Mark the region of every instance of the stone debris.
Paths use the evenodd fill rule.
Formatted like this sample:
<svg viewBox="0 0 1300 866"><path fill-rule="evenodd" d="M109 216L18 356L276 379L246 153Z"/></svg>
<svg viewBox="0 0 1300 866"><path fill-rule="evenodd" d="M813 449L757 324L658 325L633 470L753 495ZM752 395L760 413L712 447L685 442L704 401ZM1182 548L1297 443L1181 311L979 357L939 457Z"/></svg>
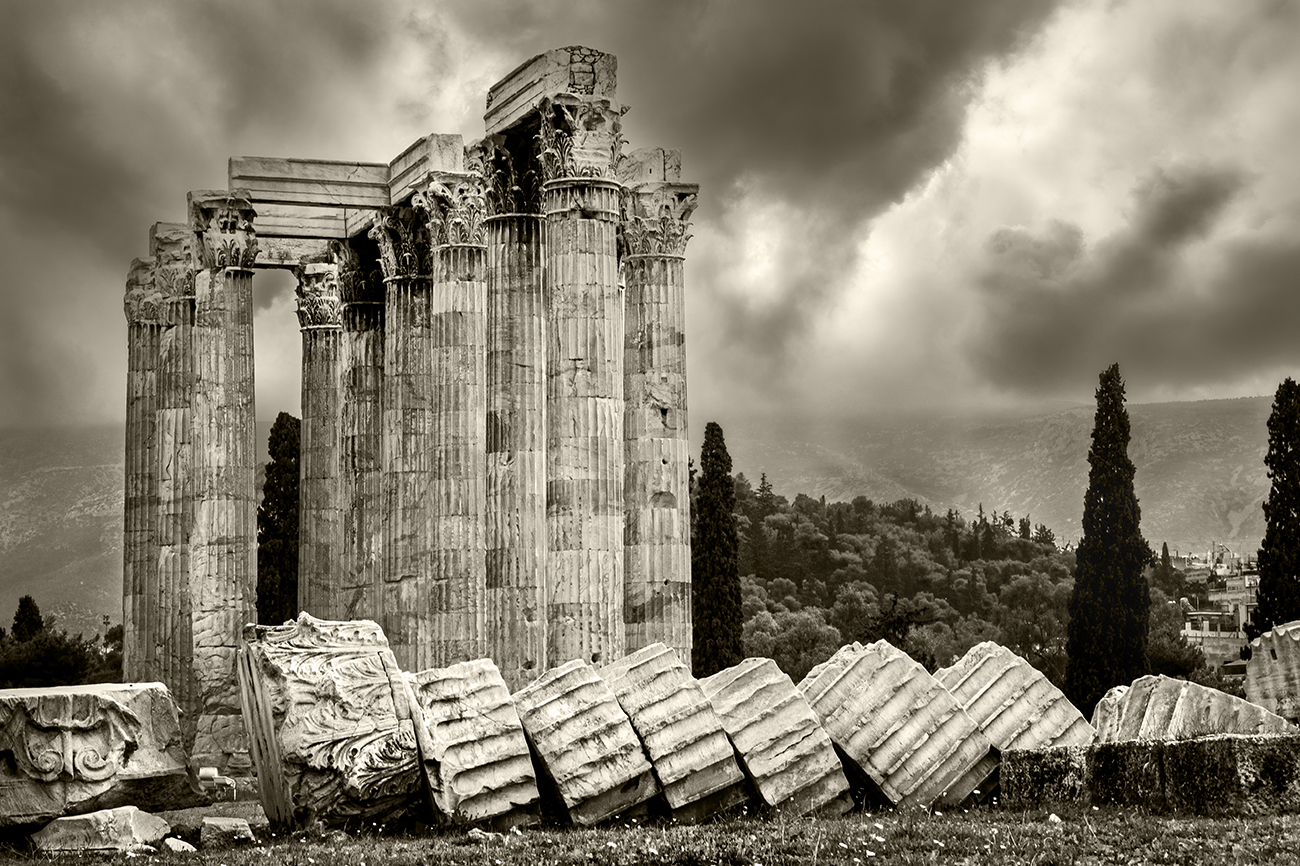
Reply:
<svg viewBox="0 0 1300 866"><path fill-rule="evenodd" d="M1251 657L1248 662L1245 686L1247 699L1273 713L1295 722L1300 722L1300 620L1274 627L1251 642Z"/></svg>
<svg viewBox="0 0 1300 866"><path fill-rule="evenodd" d="M554 810L559 819L588 827L619 815L653 798L659 791L651 766L630 721L610 689L592 667L578 658L549 671L514 695L516 708L537 763L544 809Z"/></svg>
<svg viewBox="0 0 1300 866"><path fill-rule="evenodd" d="M948 690L998 750L1035 748L1057 745L1088 745L1094 740L1095 730L1072 703L1043 674L1014 652L994 642L983 642L973 647L956 664L936 671L935 679Z"/></svg>
<svg viewBox="0 0 1300 866"><path fill-rule="evenodd" d="M1093 724L1097 731L1097 743L1108 743L1135 740L1156 740L1171 741L1225 734L1259 735L1300 733L1289 721L1250 702L1195 683L1156 675L1139 678L1121 692L1114 688L1104 696L1094 712Z"/></svg>
<svg viewBox="0 0 1300 866"><path fill-rule="evenodd" d="M838 815L852 807L849 784L831 741L804 696L770 658L750 658L700 681L701 688L715 710L760 798L769 806L798 815L819 811Z"/></svg>
<svg viewBox="0 0 1300 866"><path fill-rule="evenodd" d="M126 851L161 840L172 829L166 820L131 806L120 807L56 819L31 836L32 846L40 852L93 851Z"/></svg>
<svg viewBox="0 0 1300 866"><path fill-rule="evenodd" d="M169 850L175 853L192 853L197 850L194 846L184 840L173 837L169 837L164 839L162 844Z"/></svg>
<svg viewBox="0 0 1300 866"><path fill-rule="evenodd" d="M204 817L202 823L200 833L200 846L205 850L233 847L243 845L255 845L258 841L252 831L247 819L232 817Z"/></svg>
<svg viewBox="0 0 1300 866"><path fill-rule="evenodd" d="M749 787L737 763L733 747L715 711L696 680L671 648L657 642L599 670L628 716L647 753L673 816L680 822L696 822L749 799Z"/></svg>
<svg viewBox="0 0 1300 866"><path fill-rule="evenodd" d="M882 640L866 646L856 643L842 647L831 659L811 671L798 686L842 754L852 761L893 805L958 805L984 784L997 768L997 755L987 737L947 689L905 653Z"/></svg>
<svg viewBox="0 0 1300 866"><path fill-rule="evenodd" d="M461 821L482 822L501 827L536 824L540 816L539 794L533 764L520 719L500 671L490 659L483 659L416 673L410 678L431 749L421 755L435 806L442 814Z"/></svg>
<svg viewBox="0 0 1300 866"><path fill-rule="evenodd" d="M239 667L241 690L264 811L274 828L280 829L316 819L328 825L357 820L379 823L420 809L425 796L415 722L418 707L378 625L366 620L343 622L319 620L303 612L297 621L278 626L246 626Z"/></svg>
<svg viewBox="0 0 1300 866"><path fill-rule="evenodd" d="M127 805L156 810L187 808L210 802L190 777L176 704L162 683L117 683L0 691L0 751L13 756L10 761L0 761L0 825L24 824Z"/></svg>

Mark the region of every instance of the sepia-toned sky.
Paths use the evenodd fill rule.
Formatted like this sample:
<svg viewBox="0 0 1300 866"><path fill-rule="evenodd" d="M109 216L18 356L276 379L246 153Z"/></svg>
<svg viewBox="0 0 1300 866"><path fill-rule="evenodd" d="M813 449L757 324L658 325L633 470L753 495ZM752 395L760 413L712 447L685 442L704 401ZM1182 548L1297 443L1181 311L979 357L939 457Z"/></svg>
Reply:
<svg viewBox="0 0 1300 866"><path fill-rule="evenodd" d="M144 255L151 222L183 219L186 190L223 187L231 154L385 161L430 131L480 137L486 88L534 53L578 43L616 54L628 148L659 145L683 150L684 179L702 184L687 264L691 426L729 417L863 417L909 410L959 411L1091 400L1100 370L1118 360L1133 402L1271 393L1284 375L1300 375L1300 0L980 0L645 2L326 2L290 0L224 2L0 0L0 427L115 422L124 416L126 352L122 294L130 259ZM298 335L288 274L257 278L258 417L298 410Z"/></svg>

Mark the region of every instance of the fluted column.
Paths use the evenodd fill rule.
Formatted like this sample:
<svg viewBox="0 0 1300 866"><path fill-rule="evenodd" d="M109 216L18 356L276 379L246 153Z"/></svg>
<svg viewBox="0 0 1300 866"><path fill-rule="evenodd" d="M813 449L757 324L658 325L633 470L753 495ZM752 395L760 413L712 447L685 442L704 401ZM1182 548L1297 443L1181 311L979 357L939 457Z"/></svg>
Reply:
<svg viewBox="0 0 1300 866"><path fill-rule="evenodd" d="M255 214L246 193L214 191L190 193L190 220L196 236L200 268L195 276L194 391L192 414L194 435L195 523L191 543L191 594L197 733L191 756L196 760L225 769L233 757L246 762L247 749L235 679L235 651L243 624L256 621L256 528L252 270L258 249L252 223Z"/></svg>
<svg viewBox="0 0 1300 866"><path fill-rule="evenodd" d="M302 334L302 375L300 465L300 520L298 594L298 608L323 619L342 619L343 613L339 580L343 555L343 510L340 495L342 402L342 306L338 278L338 266L333 263L308 263L297 268L297 313Z"/></svg>
<svg viewBox="0 0 1300 866"><path fill-rule="evenodd" d="M625 446L625 594L626 652L631 652L659 641L674 649L685 664L691 665L692 616L684 283L684 259L689 215L695 208L697 186L651 182L624 191L623 264L625 288L624 424Z"/></svg>
<svg viewBox="0 0 1300 866"><path fill-rule="evenodd" d="M431 251L423 196L417 196L417 206L384 208L369 235L379 243L385 290L383 417L383 493L382 590L380 622L401 668L418 671L417 647L429 633L430 611L421 589L431 581L432 550L426 506L432 475L432 365L429 320L429 282Z"/></svg>
<svg viewBox="0 0 1300 866"><path fill-rule="evenodd" d="M471 173L439 176L431 186L428 197L433 255L429 308L432 402L432 478L427 502L432 556L432 580L420 593L421 607L431 612L429 635L420 634L416 670L481 658L487 653L485 548L486 466L486 272L483 221L485 204L481 161L470 159Z"/></svg>
<svg viewBox="0 0 1300 866"><path fill-rule="evenodd" d="M192 747L196 735L199 707L196 702L192 608L190 588L190 543L195 520L193 436L191 412L194 383L195 266L195 234L186 224L156 223L151 230L151 250L155 261L153 282L164 304L164 323L159 339L158 396L156 418L159 445L157 459L158 508L156 514L158 549L158 589L151 604L152 638L157 665L155 678L165 683L185 713L180 718L187 748Z"/></svg>
<svg viewBox="0 0 1300 866"><path fill-rule="evenodd" d="M349 242L337 242L332 244L342 300L341 416L342 432L339 487L343 529L337 619L379 619L382 582L383 488L384 287L376 264L369 270Z"/></svg>
<svg viewBox="0 0 1300 866"><path fill-rule="evenodd" d="M158 502L157 469L158 436L157 419L159 340L165 313L162 298L153 285L154 259L134 259L127 278L124 309L128 324L128 357L125 454L123 578L123 620L124 626L123 669L131 679L149 681L158 679L158 666L155 651L158 626L155 602L158 579L158 546L156 516Z"/></svg>
<svg viewBox="0 0 1300 866"><path fill-rule="evenodd" d="M578 657L596 665L622 656L624 647L623 514L623 322L616 249L620 184L612 178L618 149L620 108L603 97L562 104L543 101L541 108L542 165L544 170L543 205L547 221L548 326L547 377L548 664L553 666Z"/></svg>

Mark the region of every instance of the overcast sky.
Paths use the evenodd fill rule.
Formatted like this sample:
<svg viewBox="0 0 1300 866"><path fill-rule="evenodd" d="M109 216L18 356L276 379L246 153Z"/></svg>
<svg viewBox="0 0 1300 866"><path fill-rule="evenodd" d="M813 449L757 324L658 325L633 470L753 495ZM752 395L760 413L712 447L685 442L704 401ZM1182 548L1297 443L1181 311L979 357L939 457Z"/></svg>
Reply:
<svg viewBox="0 0 1300 866"><path fill-rule="evenodd" d="M384 162L430 131L480 137L487 87L530 56L555 47L582 44L616 54L628 147L680 147L685 179L702 185L686 266L692 427L731 417L854 415L1091 400L1100 370L1118 360L1132 401L1269 394L1284 375L1300 375L1300 2L1291 0L1171 0L804 2L266 2L0 2L0 426L114 422L124 417L126 352L122 294L130 259L145 255L151 222L183 219L186 190L225 187L227 157L251 154ZM257 278L258 417L298 410L298 336L287 275Z"/></svg>

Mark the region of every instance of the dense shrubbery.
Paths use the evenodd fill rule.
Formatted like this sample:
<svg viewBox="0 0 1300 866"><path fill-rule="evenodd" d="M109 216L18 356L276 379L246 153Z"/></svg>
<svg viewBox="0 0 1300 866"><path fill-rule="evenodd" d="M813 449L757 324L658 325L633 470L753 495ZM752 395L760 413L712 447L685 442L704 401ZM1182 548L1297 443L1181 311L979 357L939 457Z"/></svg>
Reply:
<svg viewBox="0 0 1300 866"><path fill-rule="evenodd" d="M109 629L102 645L98 636L83 638L80 634L70 635L44 620L32 596L23 596L15 615L11 631L7 634L0 627L0 688L32 688L121 681L122 672L122 649L123 629L120 625Z"/></svg>

